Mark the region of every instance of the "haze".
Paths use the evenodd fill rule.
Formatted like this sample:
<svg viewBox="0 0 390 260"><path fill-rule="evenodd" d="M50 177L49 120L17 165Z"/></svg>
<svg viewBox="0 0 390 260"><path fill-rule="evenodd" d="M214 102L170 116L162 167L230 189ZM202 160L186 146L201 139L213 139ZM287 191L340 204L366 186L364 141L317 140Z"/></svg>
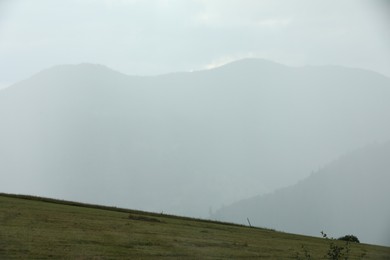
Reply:
<svg viewBox="0 0 390 260"><path fill-rule="evenodd" d="M6 1L0 1L0 175L0 192L21 193L198 217L223 219L240 223L250 215L262 226L313 235L325 228L333 232L354 232L362 241L390 245L390 209L384 199L390 196L382 184L390 182L389 150L390 132L390 66L389 3L385 1L146 1L129 0L117 1ZM333 205L331 201L349 194L343 204L352 205L349 212L339 205L328 210L343 215L337 220L322 219L315 214L298 225L293 219L283 219L279 214L288 215L287 199L281 199L280 188L291 188L291 199L303 193L314 200L294 201L303 213L308 207L322 213L314 204ZM343 230L336 222L369 206L378 205ZM314 196L313 171L318 175L329 196ZM355 228L376 222L372 230ZM262 210L267 210L271 220L261 219ZM362 188L367 196L362 196L356 187ZM261 197L274 202L271 207ZM342 162L343 157L349 157L348 163ZM374 155L382 160L370 160ZM302 180L306 185L294 185ZM331 167L335 164L349 167ZM375 215L385 216L379 220Z"/></svg>
<svg viewBox="0 0 390 260"><path fill-rule="evenodd" d="M192 0L185 1L155 0L146 1L130 0L76 0L62 1L40 0L35 1L17 0L0 0L0 81L4 87L26 78L45 68L61 64L76 64L85 62L101 64L130 75L154 75L170 72L198 70L218 66L234 60L245 58L263 58L289 65L341 65L369 69L390 76L390 29L389 12L390 4L385 0L381 1L347 0L313 1L243 0L214 1Z"/></svg>

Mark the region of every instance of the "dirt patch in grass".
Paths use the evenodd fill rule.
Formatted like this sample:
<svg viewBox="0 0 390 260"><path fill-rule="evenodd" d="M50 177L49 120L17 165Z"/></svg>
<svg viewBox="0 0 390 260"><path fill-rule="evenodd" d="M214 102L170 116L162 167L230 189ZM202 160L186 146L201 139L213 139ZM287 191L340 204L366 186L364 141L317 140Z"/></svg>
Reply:
<svg viewBox="0 0 390 260"><path fill-rule="evenodd" d="M162 221L156 218L155 218L144 216L129 214L128 217L128 219L140 221L155 222L162 223Z"/></svg>

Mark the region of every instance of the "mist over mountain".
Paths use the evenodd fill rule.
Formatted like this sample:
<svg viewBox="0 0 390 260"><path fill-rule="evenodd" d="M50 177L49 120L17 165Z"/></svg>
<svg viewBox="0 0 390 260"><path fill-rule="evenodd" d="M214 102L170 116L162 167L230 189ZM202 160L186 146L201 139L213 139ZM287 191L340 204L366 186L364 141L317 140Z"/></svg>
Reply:
<svg viewBox="0 0 390 260"><path fill-rule="evenodd" d="M361 242L378 244L390 246L390 205L388 201L390 194L388 186L390 182L390 142L386 143L368 146L343 156L295 185L281 189L269 194L240 201L222 209L215 213L214 218L221 220L237 222L245 224L247 217L255 225L272 228L289 232L319 236L322 229L331 236L340 237L347 234L355 234Z"/></svg>
<svg viewBox="0 0 390 260"><path fill-rule="evenodd" d="M249 59L239 61L211 70L146 77L128 76L99 65L86 64L57 66L43 71L28 79L0 91L0 188L1 192L22 193L186 215L206 217L210 208L215 209L238 200L271 191L294 183L346 152L370 143L390 140L390 79L370 71L332 66L306 67L290 67L264 60Z"/></svg>

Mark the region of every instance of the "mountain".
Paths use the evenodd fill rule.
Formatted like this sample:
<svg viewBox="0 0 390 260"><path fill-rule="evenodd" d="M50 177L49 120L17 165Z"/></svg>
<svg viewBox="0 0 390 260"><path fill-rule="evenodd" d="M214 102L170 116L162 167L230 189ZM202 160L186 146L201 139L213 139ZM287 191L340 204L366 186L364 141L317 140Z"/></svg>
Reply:
<svg viewBox="0 0 390 260"><path fill-rule="evenodd" d="M388 201L390 194L388 186L390 182L390 142L380 145L372 145L348 154L329 164L309 177L292 186L278 190L272 193L243 200L221 209L213 217L221 220L245 223L248 217L253 225L275 228L279 230L309 235L319 235L322 230L337 237L349 234L354 234L363 242L390 246L390 205Z"/></svg>
<svg viewBox="0 0 390 260"><path fill-rule="evenodd" d="M370 71L332 66L310 67L290 67L264 60L249 59L236 62L211 70L147 77L129 76L99 65L86 64L57 66L43 71L28 79L0 91L0 191L11 193L21 193L160 212L165 212L198 217L208 217L208 211L236 201L292 184L345 152L370 143L390 140L390 79Z"/></svg>

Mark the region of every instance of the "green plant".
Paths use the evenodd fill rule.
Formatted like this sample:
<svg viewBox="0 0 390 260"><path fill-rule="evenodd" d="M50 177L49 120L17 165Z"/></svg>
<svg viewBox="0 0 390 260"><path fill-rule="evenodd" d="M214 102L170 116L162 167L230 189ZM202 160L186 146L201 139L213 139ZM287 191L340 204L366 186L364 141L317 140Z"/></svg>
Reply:
<svg viewBox="0 0 390 260"><path fill-rule="evenodd" d="M352 235L347 235L343 236L337 239L340 240L349 242L360 243L359 239L356 236Z"/></svg>
<svg viewBox="0 0 390 260"><path fill-rule="evenodd" d="M325 232L321 231L323 238L328 239L331 241L329 245L329 248L325 256L328 259L336 260L343 259L348 260L350 251L349 241L346 241L346 243L344 247L340 246L336 243L335 243L333 238L329 238Z"/></svg>
<svg viewBox="0 0 390 260"><path fill-rule="evenodd" d="M339 244L340 242L335 240L334 238L329 238L325 232L321 231L322 237L330 241L328 250L327 251L325 256L323 257L326 259L336 260L340 260L342 259L347 260L349 259L350 251L350 241L348 240L343 240L346 241L346 242L344 246L340 246ZM302 252L297 252L295 256L295 259L302 260L312 259L310 251L303 245L300 247L302 248Z"/></svg>

